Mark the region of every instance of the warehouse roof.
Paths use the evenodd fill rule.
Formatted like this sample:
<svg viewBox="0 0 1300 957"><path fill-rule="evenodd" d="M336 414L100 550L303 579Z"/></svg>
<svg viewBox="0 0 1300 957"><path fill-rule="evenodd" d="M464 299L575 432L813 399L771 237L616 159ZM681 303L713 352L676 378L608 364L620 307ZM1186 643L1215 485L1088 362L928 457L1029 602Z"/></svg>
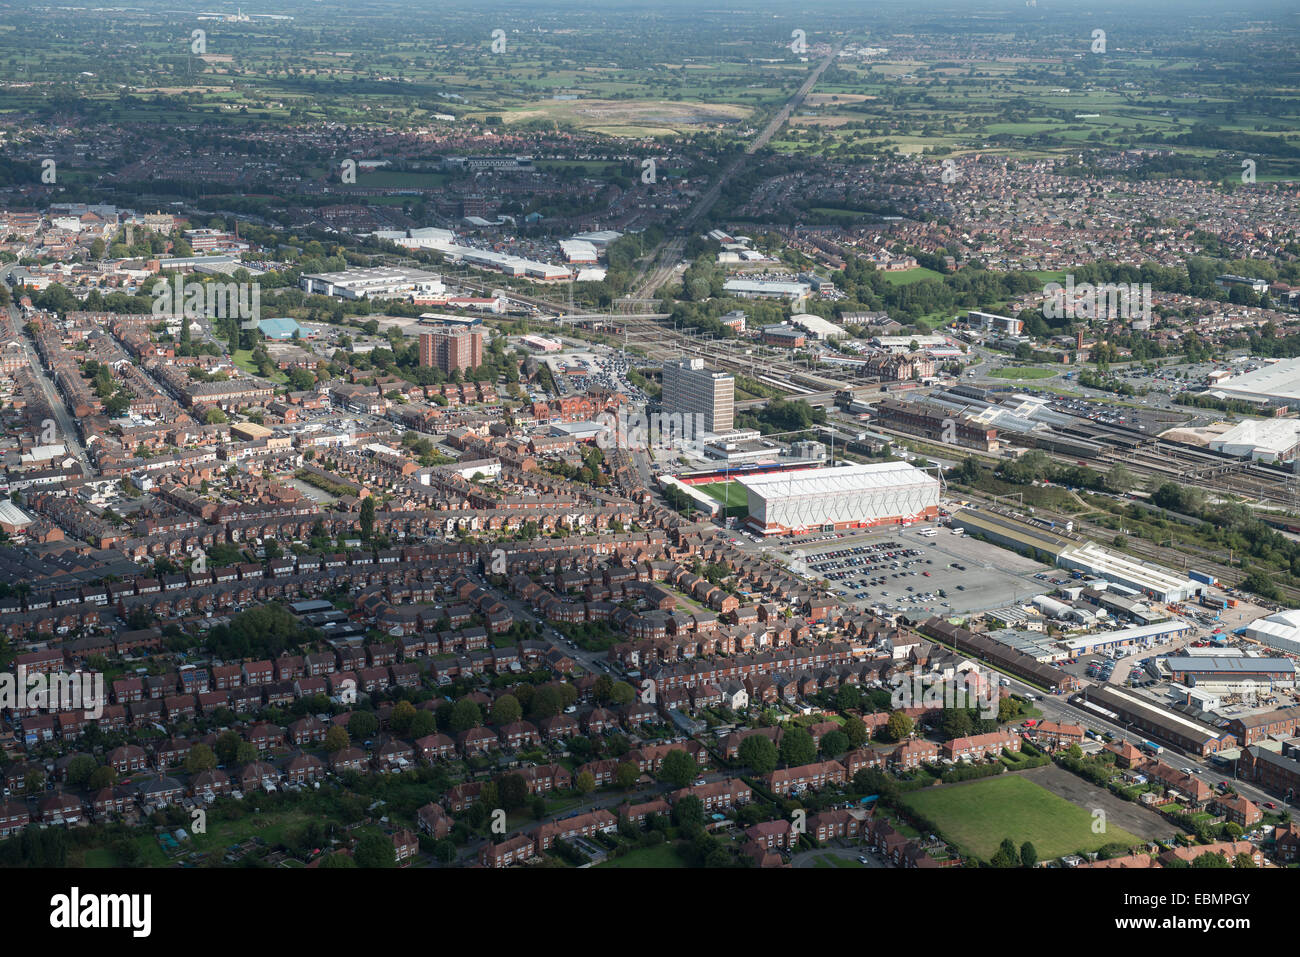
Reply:
<svg viewBox="0 0 1300 957"><path fill-rule="evenodd" d="M1221 656L1205 657L1171 657L1165 659L1168 666L1173 672L1207 672L1234 673L1295 672L1296 667L1295 662L1288 658L1274 657Z"/></svg>

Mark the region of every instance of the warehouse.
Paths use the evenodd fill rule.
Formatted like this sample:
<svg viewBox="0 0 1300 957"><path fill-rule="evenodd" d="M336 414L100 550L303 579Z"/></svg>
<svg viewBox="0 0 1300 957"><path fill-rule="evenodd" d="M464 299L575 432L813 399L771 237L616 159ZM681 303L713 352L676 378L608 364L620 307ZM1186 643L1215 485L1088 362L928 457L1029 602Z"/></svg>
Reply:
<svg viewBox="0 0 1300 957"><path fill-rule="evenodd" d="M1287 654L1300 654L1300 610L1286 610L1258 619L1246 626L1242 633L1245 637Z"/></svg>
<svg viewBox="0 0 1300 957"><path fill-rule="evenodd" d="M1106 549L1092 542L1085 542L1065 549L1058 555L1057 564L1063 568L1077 570L1099 578L1135 589L1142 594L1164 603L1184 601L1198 592L1200 586L1185 576Z"/></svg>
<svg viewBox="0 0 1300 957"><path fill-rule="evenodd" d="M1290 358L1267 364L1260 368L1242 375L1231 377L1219 383L1208 394L1216 396L1260 403L1272 401L1295 407L1300 406L1300 358Z"/></svg>
<svg viewBox="0 0 1300 957"><path fill-rule="evenodd" d="M776 474L745 476L736 480L748 493L748 525L763 534L770 534L865 527L934 519L938 516L939 482L937 478L904 462L886 462Z"/></svg>
<svg viewBox="0 0 1300 957"><path fill-rule="evenodd" d="M1180 619L1172 619L1165 622L1097 633L1067 640L1061 643L1075 655L1103 653L1122 648L1148 648L1172 638L1188 633L1192 625Z"/></svg>
<svg viewBox="0 0 1300 957"><path fill-rule="evenodd" d="M439 275L419 270L391 267L376 267L344 270L340 272L302 275L299 283L305 292L353 300L401 298L409 296L430 296L444 294L445 286Z"/></svg>
<svg viewBox="0 0 1300 957"><path fill-rule="evenodd" d="M1296 665L1291 659L1221 655L1204 657L1168 657L1164 661L1173 681L1194 686L1206 691L1230 694L1241 694L1279 687L1295 687Z"/></svg>
<svg viewBox="0 0 1300 957"><path fill-rule="evenodd" d="M1085 701L1113 713L1117 723L1148 734L1156 741L1171 745L1187 753L1206 756L1234 747L1237 743L1235 736L1225 729L1217 729L1181 716L1154 703L1112 687L1094 685L1086 688L1074 703Z"/></svg>

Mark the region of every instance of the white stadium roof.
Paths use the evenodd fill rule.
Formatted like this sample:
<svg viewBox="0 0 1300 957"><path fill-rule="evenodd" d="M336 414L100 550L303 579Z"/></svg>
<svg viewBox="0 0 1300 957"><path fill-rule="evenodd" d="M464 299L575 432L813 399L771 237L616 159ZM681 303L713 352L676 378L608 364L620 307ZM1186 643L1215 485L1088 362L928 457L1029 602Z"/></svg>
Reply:
<svg viewBox="0 0 1300 957"><path fill-rule="evenodd" d="M768 497L822 495L844 492L897 488L902 485L924 486L937 483L934 476L904 462L881 463L832 467L796 472L775 473L738 477L736 482Z"/></svg>

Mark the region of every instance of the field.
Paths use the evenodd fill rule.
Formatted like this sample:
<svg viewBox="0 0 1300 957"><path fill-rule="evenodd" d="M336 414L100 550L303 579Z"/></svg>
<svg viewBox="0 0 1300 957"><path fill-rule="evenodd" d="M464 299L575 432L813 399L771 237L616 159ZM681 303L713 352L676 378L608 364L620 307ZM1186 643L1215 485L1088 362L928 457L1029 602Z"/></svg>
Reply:
<svg viewBox="0 0 1300 957"><path fill-rule="evenodd" d="M1050 378L1061 374L1068 370L1050 368L1032 367L1006 367L995 370L990 373L990 377L1010 379L1026 380Z"/></svg>
<svg viewBox="0 0 1300 957"><path fill-rule="evenodd" d="M509 111L503 114L503 122L511 125L540 121L548 125L557 124L608 135L637 137L681 134L712 126L727 126L743 120L752 111L742 106L693 102L608 100L584 98L535 103L526 108Z"/></svg>
<svg viewBox="0 0 1300 957"><path fill-rule="evenodd" d="M680 868L685 866L675 849L670 844L662 844L654 847L637 849L622 857L607 861L597 866L611 868L634 868L657 869Z"/></svg>
<svg viewBox="0 0 1300 957"><path fill-rule="evenodd" d="M905 795L903 799L906 806L932 821L946 839L958 845L962 852L986 860L990 859L1003 839L1010 838L1018 847L1026 841L1032 842L1043 861L1113 843L1132 845L1141 843L1141 838L1111 825L1104 834L1094 834L1092 828L1093 818L1087 809L1070 803L1019 775L1005 775L964 784L931 788Z"/></svg>

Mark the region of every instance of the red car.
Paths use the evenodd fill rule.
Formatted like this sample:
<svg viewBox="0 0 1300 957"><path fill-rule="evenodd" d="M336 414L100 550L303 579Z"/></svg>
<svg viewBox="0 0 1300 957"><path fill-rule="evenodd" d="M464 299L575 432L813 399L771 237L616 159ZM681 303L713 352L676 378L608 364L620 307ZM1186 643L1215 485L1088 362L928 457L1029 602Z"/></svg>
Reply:
<svg viewBox="0 0 1300 957"><path fill-rule="evenodd" d="M1273 802L1265 802L1265 806L1267 809L1274 810L1276 809L1276 804Z"/></svg>

